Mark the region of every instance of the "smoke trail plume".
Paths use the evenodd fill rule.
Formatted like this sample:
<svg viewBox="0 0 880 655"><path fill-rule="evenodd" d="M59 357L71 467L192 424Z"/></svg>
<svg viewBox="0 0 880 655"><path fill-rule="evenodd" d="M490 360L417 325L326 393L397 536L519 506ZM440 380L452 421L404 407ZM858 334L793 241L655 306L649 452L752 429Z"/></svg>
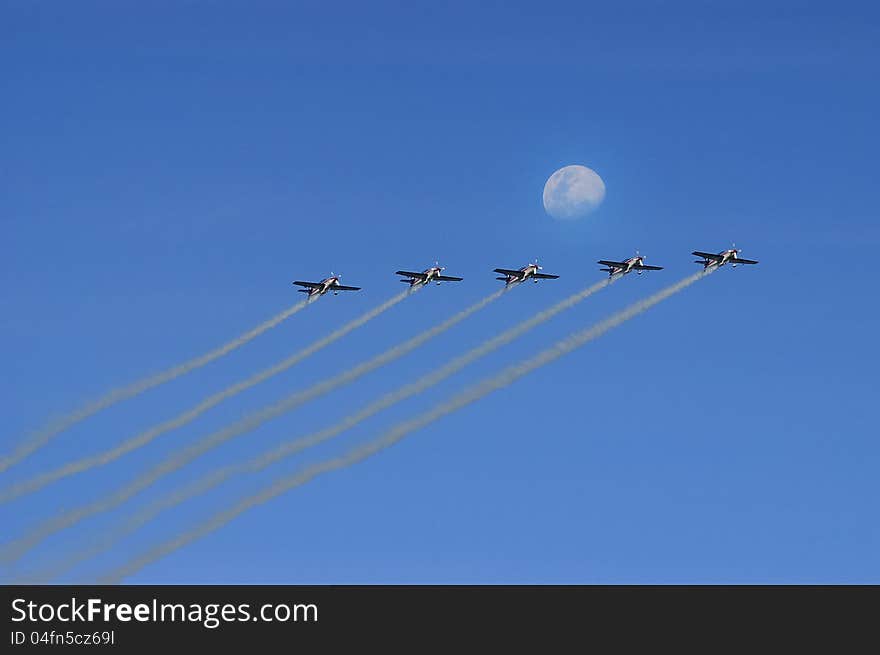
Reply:
<svg viewBox="0 0 880 655"><path fill-rule="evenodd" d="M310 301L306 300L296 304L229 342L212 351L157 374L112 391L68 415L60 418L34 433L26 439L11 453L0 460L0 473L15 465L43 446L60 433L91 416L123 400L131 398L159 385L168 382L205 365L231 352L279 324L308 305Z"/></svg>
<svg viewBox="0 0 880 655"><path fill-rule="evenodd" d="M28 550L53 534L72 526L84 519L116 507L166 475L177 470L198 457L235 437L255 429L265 422L292 410L306 402L353 381L371 371L400 357L445 331L498 298L507 291L506 287L495 292L441 323L351 369L284 398L272 405L263 408L226 427L203 438L194 444L171 456L115 492L94 502L60 515L40 525L28 534L4 546L0 552L0 560L7 561L19 558ZM401 295L407 295L412 291L408 290Z"/></svg>
<svg viewBox="0 0 880 655"><path fill-rule="evenodd" d="M146 566L228 523L241 514L291 489L303 485L319 475L353 465L393 445L414 431L422 428L457 410L470 404L593 340L682 290L713 272L710 268L694 274L636 303L598 323L561 340L551 347L524 361L506 368L497 375L486 379L412 419L398 424L376 439L337 457L312 465L293 475L282 478L258 493L244 498L231 507L216 514L201 524L169 541L160 544L103 577L100 583L115 583L137 572Z"/></svg>
<svg viewBox="0 0 880 655"><path fill-rule="evenodd" d="M311 355L341 338L401 301L412 293L412 288L404 291L286 359L240 382L234 384L206 398L190 409L177 416L136 435L105 451L70 462L56 469L41 474L0 491L0 503L6 502L24 494L33 492L55 481L110 463L126 454L145 446L163 434L188 424L210 409L230 398L249 389L266 380L285 371Z"/></svg>
<svg viewBox="0 0 880 655"><path fill-rule="evenodd" d="M279 461L325 441L355 426L374 415L408 398L423 392L444 380L480 358L489 354L616 281L618 275L593 285L503 332L450 361L437 370L393 392L388 393L337 423L327 428L293 441L286 442L247 461L220 468L196 481L159 499L138 512L128 517L108 535L89 544L87 548L68 558L50 572L44 572L42 578L51 579L65 572L74 566L108 549L117 541L132 533L164 511L174 507L221 484L234 475L257 472Z"/></svg>

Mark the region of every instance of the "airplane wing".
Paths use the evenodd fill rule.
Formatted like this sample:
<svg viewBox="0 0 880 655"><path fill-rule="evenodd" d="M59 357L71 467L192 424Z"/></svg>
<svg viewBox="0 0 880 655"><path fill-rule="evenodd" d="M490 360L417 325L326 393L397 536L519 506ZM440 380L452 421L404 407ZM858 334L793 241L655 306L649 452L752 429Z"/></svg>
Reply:
<svg viewBox="0 0 880 655"><path fill-rule="evenodd" d="M693 255L716 261L720 261L723 259L722 256L716 254L708 253L697 251L692 252Z"/></svg>
<svg viewBox="0 0 880 655"><path fill-rule="evenodd" d="M517 270L505 269L501 268L497 268L493 270L495 272L510 276L517 277L522 277L523 274L522 271Z"/></svg>
<svg viewBox="0 0 880 655"><path fill-rule="evenodd" d="M622 262L611 261L607 260L599 260L597 263L607 266L611 266L615 267L622 268L626 266L626 264Z"/></svg>
<svg viewBox="0 0 880 655"><path fill-rule="evenodd" d="M360 287L347 286L343 285L337 285L339 284L330 286L330 290L335 291L357 291L361 289Z"/></svg>
<svg viewBox="0 0 880 655"><path fill-rule="evenodd" d="M558 279L559 277L558 275L554 275L538 273L531 274L533 278L544 279Z"/></svg>
<svg viewBox="0 0 880 655"><path fill-rule="evenodd" d="M637 270L661 270L664 268L662 267L647 265L636 265L632 267Z"/></svg>
<svg viewBox="0 0 880 655"><path fill-rule="evenodd" d="M312 282L299 281L295 281L293 284L305 287L312 289L316 289L321 288L321 284Z"/></svg>
<svg viewBox="0 0 880 655"><path fill-rule="evenodd" d="M728 261L732 263L741 264L757 264L758 262L754 260L743 259L739 258L732 258L728 260Z"/></svg>
<svg viewBox="0 0 880 655"><path fill-rule="evenodd" d="M444 281L461 281L464 279L460 277L447 276L441 275L434 278L435 280Z"/></svg>
<svg viewBox="0 0 880 655"><path fill-rule="evenodd" d="M420 279L424 280L427 276L425 273L419 272L415 272L399 270L394 273L398 275L402 275L407 277Z"/></svg>

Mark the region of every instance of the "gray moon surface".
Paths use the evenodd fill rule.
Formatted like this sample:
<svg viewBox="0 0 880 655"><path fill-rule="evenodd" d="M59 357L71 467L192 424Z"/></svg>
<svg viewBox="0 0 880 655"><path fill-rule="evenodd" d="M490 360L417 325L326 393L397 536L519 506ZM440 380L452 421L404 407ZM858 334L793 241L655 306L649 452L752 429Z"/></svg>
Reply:
<svg viewBox="0 0 880 655"><path fill-rule="evenodd" d="M557 219L564 220L571 220L581 218L594 211L603 202L606 191L605 185L602 179L594 170L582 165L569 165L555 171L546 182L543 191L543 203L546 213Z"/></svg>

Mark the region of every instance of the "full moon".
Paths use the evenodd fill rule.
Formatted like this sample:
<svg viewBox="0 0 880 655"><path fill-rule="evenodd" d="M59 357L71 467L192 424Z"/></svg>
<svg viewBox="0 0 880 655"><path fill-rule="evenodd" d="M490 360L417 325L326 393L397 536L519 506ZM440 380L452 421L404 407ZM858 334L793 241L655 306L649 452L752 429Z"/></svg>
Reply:
<svg viewBox="0 0 880 655"><path fill-rule="evenodd" d="M552 174L545 184L543 192L543 204L546 212L551 216L557 219L567 220L580 218L595 210L603 202L605 195L605 184L599 175L590 168L580 165L570 165L559 169Z"/></svg>

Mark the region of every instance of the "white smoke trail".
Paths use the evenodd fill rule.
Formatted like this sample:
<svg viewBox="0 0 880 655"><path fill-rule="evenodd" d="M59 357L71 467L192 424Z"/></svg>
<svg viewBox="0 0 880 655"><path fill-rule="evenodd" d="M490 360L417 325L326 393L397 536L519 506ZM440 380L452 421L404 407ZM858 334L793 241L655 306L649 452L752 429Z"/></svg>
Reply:
<svg viewBox="0 0 880 655"><path fill-rule="evenodd" d="M266 380L285 371L376 317L411 294L412 290L408 289L385 302L284 360L240 382L234 384L206 398L190 409L177 416L138 434L105 451L70 462L54 470L42 473L30 479L14 484L0 492L0 503L6 502L27 493L33 492L55 481L110 463L124 455L147 445L160 436L188 424L210 409L230 398L249 389Z"/></svg>
<svg viewBox="0 0 880 655"><path fill-rule="evenodd" d="M91 416L121 401L131 398L159 385L168 382L205 365L227 354L252 340L304 308L310 303L307 299L296 304L229 342L212 351L157 374L112 391L68 415L54 421L26 439L11 453L0 460L0 473L17 464L43 446L60 433Z"/></svg>
<svg viewBox="0 0 880 655"><path fill-rule="evenodd" d="M310 466L294 475L282 478L258 493L244 498L231 507L216 514L203 523L171 540L160 544L101 578L100 584L117 583L155 561L228 523L241 514L291 489L303 485L319 475L353 465L393 445L411 433L507 385L591 341L687 287L711 273L711 269L694 274L634 304L587 329L575 333L529 359L506 368L499 374L471 387L412 419L398 424L376 439L339 456Z"/></svg>
<svg viewBox="0 0 880 655"><path fill-rule="evenodd" d="M439 383L472 363L514 340L560 313L568 309L617 280L617 276L604 280L581 291L486 341L478 346L455 358L434 372L396 391L388 393L332 426L296 440L286 442L256 457L241 463L223 467L184 487L163 497L126 519L106 537L91 542L87 548L71 556L50 571L44 571L39 579L53 579L80 563L110 548L114 543L135 531L164 511L174 507L221 484L234 475L258 472L274 463L325 441L355 426L374 415L408 398L423 392Z"/></svg>
<svg viewBox="0 0 880 655"><path fill-rule="evenodd" d="M7 561L16 559L46 538L91 516L116 507L166 475L179 469L210 450L242 434L255 429L267 421L290 411L308 401L332 391L340 386L351 382L371 371L400 357L441 333L503 295L510 287L505 287L495 292L443 322L351 369L285 398L203 438L194 444L171 456L115 492L94 502L55 517L38 526L28 534L5 545L0 552L0 560Z"/></svg>

